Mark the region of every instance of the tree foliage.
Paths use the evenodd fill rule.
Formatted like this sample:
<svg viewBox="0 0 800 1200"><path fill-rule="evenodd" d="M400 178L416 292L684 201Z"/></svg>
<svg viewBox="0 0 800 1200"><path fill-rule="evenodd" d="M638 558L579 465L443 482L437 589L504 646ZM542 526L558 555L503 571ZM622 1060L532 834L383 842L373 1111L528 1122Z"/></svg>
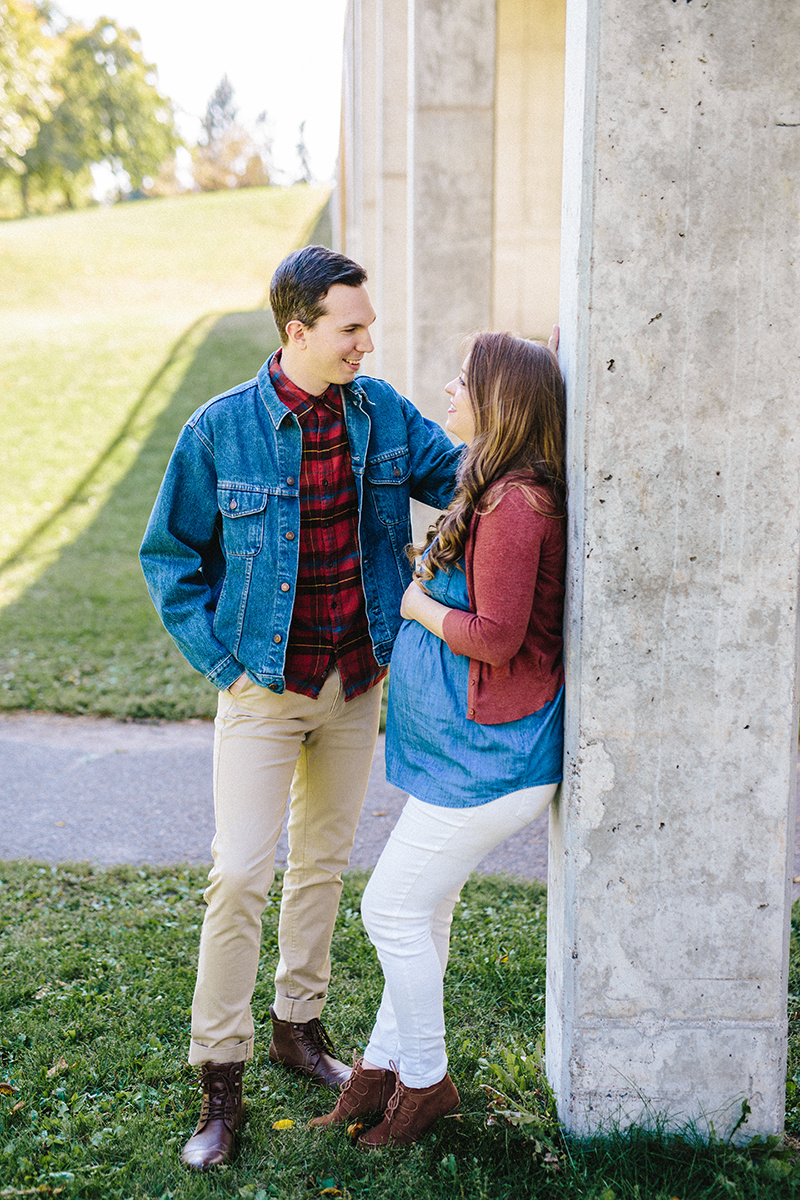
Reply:
<svg viewBox="0 0 800 1200"><path fill-rule="evenodd" d="M54 41L48 34L44 17L34 5L26 0L0 0L0 170L18 175L24 174L23 157L35 142L41 122L49 118L52 106L58 101L58 93L52 82L56 53Z"/></svg>
<svg viewBox="0 0 800 1200"><path fill-rule="evenodd" d="M0 163L18 176L24 209L33 186L42 191L58 189L71 207L91 186L90 165L106 164L115 173L122 191L140 188L147 177L155 175L179 144L170 103L158 90L153 67L144 59L136 30L121 29L113 20L100 19L91 30L70 22L60 33L48 25L42 13L24 0L0 0L0 9L14 15L14 40L3 37L1 54L11 57L5 46L8 40L19 68L21 85L7 86L6 106L24 126ZM0 57L0 71L5 78L14 79ZM27 86L27 98L20 93Z"/></svg>
<svg viewBox="0 0 800 1200"><path fill-rule="evenodd" d="M196 184L203 192L232 188L267 185L270 181L271 140L268 134L266 112L257 118L255 135L250 133L237 119L238 110L234 102L234 89L225 74L208 102L202 125L201 139L193 154L193 173Z"/></svg>
<svg viewBox="0 0 800 1200"><path fill-rule="evenodd" d="M310 167L308 149L305 138L305 128L306 122L304 119L300 124L296 149L300 166L300 172L297 182L310 183L312 179L312 175Z"/></svg>
<svg viewBox="0 0 800 1200"><path fill-rule="evenodd" d="M202 123L202 132L201 143L207 146L224 136L235 126L238 110L234 103L234 90L226 73L209 99Z"/></svg>

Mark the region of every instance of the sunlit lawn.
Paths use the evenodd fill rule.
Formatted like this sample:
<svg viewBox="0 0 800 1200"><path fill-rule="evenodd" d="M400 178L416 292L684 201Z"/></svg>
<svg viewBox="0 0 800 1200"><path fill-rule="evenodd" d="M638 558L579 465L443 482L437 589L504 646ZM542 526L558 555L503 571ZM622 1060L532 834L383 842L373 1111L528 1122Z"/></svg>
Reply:
<svg viewBox="0 0 800 1200"><path fill-rule="evenodd" d="M265 300L272 271L285 252L309 240L328 190L301 186L179 197L0 224L0 383L4 405L0 463L5 480L0 525L0 705L129 716L210 715L214 690L191 671L166 639L148 602L135 554L168 456L183 420L208 397L253 375L277 341Z"/></svg>

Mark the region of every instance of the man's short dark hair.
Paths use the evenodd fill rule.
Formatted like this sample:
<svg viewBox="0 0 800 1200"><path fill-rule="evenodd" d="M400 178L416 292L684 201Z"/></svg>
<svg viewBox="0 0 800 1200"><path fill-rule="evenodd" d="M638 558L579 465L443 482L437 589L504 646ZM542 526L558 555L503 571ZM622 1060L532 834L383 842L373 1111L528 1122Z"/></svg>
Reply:
<svg viewBox="0 0 800 1200"><path fill-rule="evenodd" d="M323 246L311 245L291 253L280 263L273 276L270 288L270 302L275 322L282 342L287 342L286 327L291 320L299 320L310 329L325 312L324 299L331 286L335 284L357 287L366 282L367 274L363 267L347 257Z"/></svg>

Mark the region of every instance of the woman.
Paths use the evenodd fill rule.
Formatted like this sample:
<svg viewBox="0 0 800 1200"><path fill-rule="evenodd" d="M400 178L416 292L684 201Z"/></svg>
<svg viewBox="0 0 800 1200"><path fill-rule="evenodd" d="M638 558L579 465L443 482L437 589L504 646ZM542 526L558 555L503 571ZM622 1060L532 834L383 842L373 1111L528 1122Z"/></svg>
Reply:
<svg viewBox="0 0 800 1200"><path fill-rule="evenodd" d="M562 624L565 561L564 392L555 354L544 345L500 333L480 333L473 340L459 376L445 387L451 398L446 427L467 444L457 490L449 509L429 532L420 563L402 601L403 624L393 652L386 737L387 777L411 794L363 895L362 918L384 969L385 989L369 1043L332 1112L311 1125L339 1124L381 1112L383 1120L357 1141L360 1148L413 1143L440 1117L457 1106L459 1096L447 1072L442 989L453 909L467 876L493 847L537 817L551 800L561 779L563 707Z"/></svg>

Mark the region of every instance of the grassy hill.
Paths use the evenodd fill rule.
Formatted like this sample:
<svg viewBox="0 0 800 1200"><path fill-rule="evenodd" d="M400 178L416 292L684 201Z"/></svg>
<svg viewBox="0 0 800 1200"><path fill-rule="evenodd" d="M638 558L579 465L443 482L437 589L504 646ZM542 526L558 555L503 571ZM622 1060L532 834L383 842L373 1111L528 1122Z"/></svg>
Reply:
<svg viewBox="0 0 800 1200"><path fill-rule="evenodd" d="M198 405L217 392L253 375L277 341L266 299L273 268L290 249L310 241L329 190L300 186L184 196L0 224L0 384L3 414L0 465L5 482L0 525L0 708L34 708L140 717L182 717L212 713L214 692L172 648L150 606L135 554L164 466L181 424Z"/></svg>

